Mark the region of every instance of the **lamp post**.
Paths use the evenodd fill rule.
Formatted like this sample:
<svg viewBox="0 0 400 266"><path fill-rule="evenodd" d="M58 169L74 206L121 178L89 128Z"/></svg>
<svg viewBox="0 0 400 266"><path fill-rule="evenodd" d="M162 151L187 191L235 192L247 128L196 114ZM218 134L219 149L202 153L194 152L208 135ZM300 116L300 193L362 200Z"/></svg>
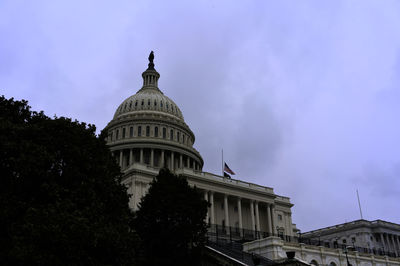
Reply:
<svg viewBox="0 0 400 266"><path fill-rule="evenodd" d="M350 262L349 264L348 253L347 246L345 246L344 250L345 256L346 254L347 266L351 266Z"/></svg>

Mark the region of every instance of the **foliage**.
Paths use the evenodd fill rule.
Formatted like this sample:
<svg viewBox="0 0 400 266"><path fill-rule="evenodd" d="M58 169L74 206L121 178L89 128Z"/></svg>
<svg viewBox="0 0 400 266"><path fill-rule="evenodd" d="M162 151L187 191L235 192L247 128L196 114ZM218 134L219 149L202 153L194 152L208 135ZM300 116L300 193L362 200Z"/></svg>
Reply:
<svg viewBox="0 0 400 266"><path fill-rule="evenodd" d="M190 260L192 264L199 251L204 244L207 226L205 220L208 204L195 187L190 187L186 179L182 177L174 175L167 169L161 169L158 176L154 179L150 185L148 193L142 198L135 219L135 227L143 242L149 265L188 265Z"/></svg>
<svg viewBox="0 0 400 266"><path fill-rule="evenodd" d="M0 102L0 265L124 265L133 263L135 239L135 233L132 229L133 215L129 209L126 189L120 182L120 170L110 153L103 139L95 136L95 126L77 122L64 117L51 119L43 114L31 111L26 101L15 101L1 96Z"/></svg>

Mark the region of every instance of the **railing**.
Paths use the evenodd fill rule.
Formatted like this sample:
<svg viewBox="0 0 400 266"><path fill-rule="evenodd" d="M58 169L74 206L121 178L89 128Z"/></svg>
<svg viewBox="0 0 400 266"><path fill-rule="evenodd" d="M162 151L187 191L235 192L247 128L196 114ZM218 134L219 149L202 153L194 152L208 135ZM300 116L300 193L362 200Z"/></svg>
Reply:
<svg viewBox="0 0 400 266"><path fill-rule="evenodd" d="M246 229L241 229L237 227L225 226L215 224L211 224L208 229L207 236L208 241L211 241L218 244L220 242L237 242L242 243L264 238L274 236L280 237L283 241L290 243L303 243L308 245L317 246L322 246L328 248L340 249L344 250L346 249L350 251L357 251L360 253L372 254L376 255L392 257L399 257L394 252L390 252L382 249L369 248L356 246L354 245L352 246L336 243L327 242L316 239L309 238L305 238L300 236L290 236L282 234L281 233L277 234L261 231L252 230ZM397 252L400 254L400 251Z"/></svg>

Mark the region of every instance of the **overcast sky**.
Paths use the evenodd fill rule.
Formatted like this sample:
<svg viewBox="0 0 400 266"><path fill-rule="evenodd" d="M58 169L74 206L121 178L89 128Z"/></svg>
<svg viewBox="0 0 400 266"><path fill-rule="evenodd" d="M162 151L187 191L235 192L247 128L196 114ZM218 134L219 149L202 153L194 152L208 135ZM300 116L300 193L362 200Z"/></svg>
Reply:
<svg viewBox="0 0 400 266"><path fill-rule="evenodd" d="M44 110L47 115L67 116L96 125L99 131L111 120L116 109L122 101L139 90L142 84L141 74L146 68L149 51L154 49L156 70L161 74L158 87L177 103L196 137L195 146L206 162L203 170L219 174L221 170L221 148L228 165L237 173L236 178L274 188L275 193L290 197L293 204L293 220L303 232L360 218L356 192L358 188L364 219L382 219L400 224L400 1L198 1L158 1L34 1L0 0L0 94L29 101L34 110Z"/></svg>

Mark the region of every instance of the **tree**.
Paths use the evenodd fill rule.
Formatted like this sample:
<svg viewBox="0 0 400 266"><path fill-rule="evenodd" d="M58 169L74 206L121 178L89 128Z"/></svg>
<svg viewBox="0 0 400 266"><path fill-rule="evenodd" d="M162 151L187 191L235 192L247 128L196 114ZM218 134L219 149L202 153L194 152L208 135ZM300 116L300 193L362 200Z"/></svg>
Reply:
<svg viewBox="0 0 400 266"><path fill-rule="evenodd" d="M0 265L121 265L132 264L134 260L135 234L133 227L133 215L128 206L129 199L124 186L120 184L121 178L120 169L111 155L104 141L104 136L96 137L95 126L77 122L64 117L51 119L42 112L32 112L26 101L15 101L1 96L0 101Z"/></svg>
<svg viewBox="0 0 400 266"><path fill-rule="evenodd" d="M139 205L135 220L135 227L139 236L143 242L149 265L188 265L189 261L193 262L196 255L204 244L207 227L205 220L208 204L195 187L190 187L187 181L184 177L177 176L173 174L167 169L161 169L158 176L151 183L148 192L142 199Z"/></svg>

